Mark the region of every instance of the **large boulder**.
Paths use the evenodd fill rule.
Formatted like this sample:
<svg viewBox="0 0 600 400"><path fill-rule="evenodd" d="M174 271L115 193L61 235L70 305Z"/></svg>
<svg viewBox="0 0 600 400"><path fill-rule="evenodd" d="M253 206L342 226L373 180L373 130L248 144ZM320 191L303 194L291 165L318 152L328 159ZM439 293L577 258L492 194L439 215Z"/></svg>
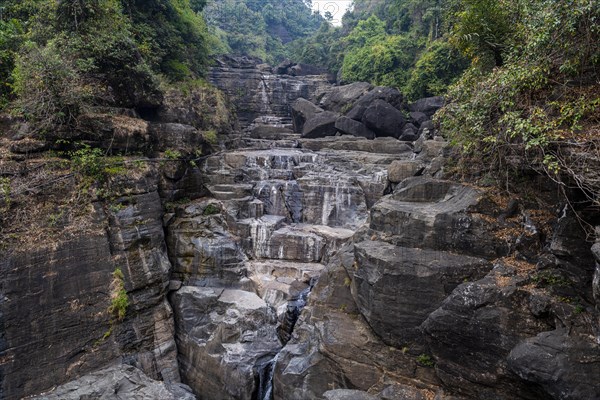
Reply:
<svg viewBox="0 0 600 400"><path fill-rule="evenodd" d="M506 244L499 241L492 235L486 234L494 227L493 220L470 212L480 204L482 193L468 186L456 184L449 181L436 180L424 177L416 177L404 180L391 195L383 198L371 208L369 226L373 231L384 232L396 246L426 248L439 251L446 251L466 255L494 258L506 252Z"/></svg>
<svg viewBox="0 0 600 400"><path fill-rule="evenodd" d="M406 124L402 131L402 134L400 135L399 140L406 141L413 141L417 140L419 136L417 128L411 123L407 124Z"/></svg>
<svg viewBox="0 0 600 400"><path fill-rule="evenodd" d="M443 106L445 101L442 96L437 96L433 97L430 97L417 100L413 103L409 104L408 108L410 112L418 112L423 113L430 117L438 110Z"/></svg>
<svg viewBox="0 0 600 400"><path fill-rule="evenodd" d="M343 133L359 137L364 137L368 139L374 139L376 134L365 126L365 125L358 121L342 116L336 120L335 127L337 130Z"/></svg>
<svg viewBox="0 0 600 400"><path fill-rule="evenodd" d="M540 334L521 343L512 350L508 358L508 363L511 369L522 378L540 386L554 398L559 399L596 399L600 394L600 346L586 335L580 335L569 333L567 329L563 328Z"/></svg>
<svg viewBox="0 0 600 400"><path fill-rule="evenodd" d="M410 112L410 119L418 126L419 126L424 122L430 119L425 113L417 111L413 112Z"/></svg>
<svg viewBox="0 0 600 400"><path fill-rule="evenodd" d="M327 69L313 65L301 63L297 63L293 62L288 59L286 59L277 66L275 70L278 75L302 76L313 75L322 75L327 73Z"/></svg>
<svg viewBox="0 0 600 400"><path fill-rule="evenodd" d="M411 160L394 160L388 168L388 180L393 183L399 183L404 179L418 175L418 173L425 168L419 162Z"/></svg>
<svg viewBox="0 0 600 400"><path fill-rule="evenodd" d="M371 104L365 111L361 121L366 125L366 127L374 131L378 137L392 137L399 138L406 121L402 113L397 109L383 100L378 99L371 103Z"/></svg>
<svg viewBox="0 0 600 400"><path fill-rule="evenodd" d="M184 286L173 294L172 298L176 327L176 337L179 353L179 364L183 378L200 398L230 400L251 400L257 388L258 367L276 354L280 347L275 328L276 317L265 302L253 292L238 290L218 288Z"/></svg>
<svg viewBox="0 0 600 400"><path fill-rule="evenodd" d="M432 120L427 120L423 122L422 122L419 128L417 135L418 137L422 136L428 139L432 139L435 134L435 126Z"/></svg>
<svg viewBox="0 0 600 400"><path fill-rule="evenodd" d="M514 347L533 333L548 330L551 319L533 317L531 309L536 307L526 291L522 288L524 279L517 276L515 268L502 264L497 264L489 274L481 280L465 282L455 289L452 293L435 312L431 313L422 326L428 340L432 354L436 361L436 372L446 387L461 392L470 398L485 399L511 399L574 398L572 397L550 397L539 386L522 380L510 370L507 358ZM548 354L547 362L552 365L554 359ZM541 317L547 310L536 313ZM539 353L540 358L547 357Z"/></svg>
<svg viewBox="0 0 600 400"><path fill-rule="evenodd" d="M339 114L331 112L323 112L318 114L317 114L305 123L302 132L302 138L322 138L327 136L331 136L335 135L337 131L335 127L335 124L339 116Z"/></svg>
<svg viewBox="0 0 600 400"><path fill-rule="evenodd" d="M420 325L440 305L453 289L465 280L483 276L492 266L484 259L431 250L426 250L395 246L388 243L368 240L355 245L355 253L357 268L352 281L356 304L372 329L385 343L399 348L421 336Z"/></svg>
<svg viewBox="0 0 600 400"><path fill-rule="evenodd" d="M402 106L403 98L402 94L396 88L384 87L378 86L361 97L355 104L352 109L348 112L346 116L352 119L359 121L361 120L367 108L376 100L384 100L395 108L400 110Z"/></svg>
<svg viewBox="0 0 600 400"><path fill-rule="evenodd" d="M291 106L291 113L294 132L301 133L303 129L305 122L325 110L317 106L311 102L303 98L299 98L293 102Z"/></svg>
<svg viewBox="0 0 600 400"><path fill-rule="evenodd" d="M364 82L356 82L351 84L332 88L321 100L320 105L325 109L329 111L342 112L345 110L350 108L356 101L373 88L371 84Z"/></svg>

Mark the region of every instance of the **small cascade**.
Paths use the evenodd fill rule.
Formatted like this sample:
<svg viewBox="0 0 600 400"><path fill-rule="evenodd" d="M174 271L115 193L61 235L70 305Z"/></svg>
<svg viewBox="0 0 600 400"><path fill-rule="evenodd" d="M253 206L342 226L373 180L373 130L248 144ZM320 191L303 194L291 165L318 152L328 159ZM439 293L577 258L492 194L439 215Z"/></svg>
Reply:
<svg viewBox="0 0 600 400"><path fill-rule="evenodd" d="M257 392L253 399L258 400L273 400L273 382L275 367L279 352L277 355L265 362L257 366L258 378Z"/></svg>
<svg viewBox="0 0 600 400"><path fill-rule="evenodd" d="M260 80L260 101L261 101L260 105L261 109L259 110L264 114L268 114L266 115L272 114L272 111L269 97L268 88L268 87L263 75Z"/></svg>
<svg viewBox="0 0 600 400"><path fill-rule="evenodd" d="M308 297L315 283L312 279L309 287L300 292L298 296L288 302L286 313L282 321L277 329L278 336L284 345L290 340L293 330L300 316L302 309L306 306Z"/></svg>
<svg viewBox="0 0 600 400"><path fill-rule="evenodd" d="M298 294L297 296L288 302L286 313L281 323L277 329L278 336L284 346L290 339L294 328L300 316L302 309L306 306L309 294L314 286L316 280L312 279L309 286ZM273 380L276 365L280 352L270 360L257 364L258 382L256 396L252 397L257 400L273 400Z"/></svg>

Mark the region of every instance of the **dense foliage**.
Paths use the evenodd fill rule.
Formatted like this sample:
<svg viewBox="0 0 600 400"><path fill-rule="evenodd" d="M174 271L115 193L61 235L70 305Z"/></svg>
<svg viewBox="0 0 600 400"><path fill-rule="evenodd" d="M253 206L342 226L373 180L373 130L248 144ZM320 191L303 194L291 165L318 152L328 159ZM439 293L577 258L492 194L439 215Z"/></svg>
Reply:
<svg viewBox="0 0 600 400"><path fill-rule="evenodd" d="M222 42L221 52L230 54L255 56L273 64L277 63L288 55L286 44L292 41L312 34L319 28L324 20L317 14L313 14L307 3L303 0L226 0L207 3L204 13L208 23Z"/></svg>
<svg viewBox="0 0 600 400"><path fill-rule="evenodd" d="M129 107L153 107L161 101L160 80L176 81L200 76L208 61L209 50L212 46L203 19L197 12L202 6L202 2L185 0L64 0L59 2L50 0L7 0L3 4L0 26L0 77L1 81L0 94L3 104L15 99L16 109L31 121L33 126L40 132L70 127L77 116L87 107L95 105L115 105Z"/></svg>
<svg viewBox="0 0 600 400"><path fill-rule="evenodd" d="M577 187L598 205L600 190L600 180L596 163L600 157L600 2L596 0L546 0L534 1L514 0L499 2L483 0L461 0L463 12L458 13L451 40L475 61L472 67L449 92L450 103L443 112L440 119L445 132L469 154L473 154L492 172L532 168L542 170L565 186Z"/></svg>
<svg viewBox="0 0 600 400"><path fill-rule="evenodd" d="M448 32L452 3L448 0L388 0L384 1L364 0L356 0L352 11L344 15L342 27L321 28L314 36L292 43L291 50L294 58L304 62L315 63L326 66L333 71L339 70L342 81L368 81L375 84L399 87L409 98L415 98L443 94L451 83L455 82L468 65L468 61L455 47L448 44Z"/></svg>

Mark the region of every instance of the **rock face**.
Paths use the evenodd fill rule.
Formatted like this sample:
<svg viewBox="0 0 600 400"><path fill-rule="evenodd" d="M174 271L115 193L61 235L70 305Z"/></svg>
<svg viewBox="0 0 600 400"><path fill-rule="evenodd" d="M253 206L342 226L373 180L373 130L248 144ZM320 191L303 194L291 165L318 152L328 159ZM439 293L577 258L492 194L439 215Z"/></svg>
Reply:
<svg viewBox="0 0 600 400"><path fill-rule="evenodd" d="M24 248L1 258L0 269L2 285L2 359L12 361L2 364L2 397L8 399L18 398L44 390L54 385L90 372L122 359L141 370L151 378L163 380L168 384L180 382L173 328L172 310L165 298L171 266L167 257L161 220L162 208L156 185L156 176L149 174L125 187L129 195L115 198L115 204L122 204L113 211L104 210L96 202L91 221L84 231L73 237L57 237L56 243L34 249ZM129 304L123 321L115 321L109 310L111 303L111 286L116 268L121 270Z"/></svg>
<svg viewBox="0 0 600 400"><path fill-rule="evenodd" d="M205 121L199 108L171 98L165 106L141 119L136 112L98 110L82 117L81 129L72 135L93 140L102 148L133 149L149 154L174 148L194 163L165 159L140 170L132 162L122 176L111 177L112 191L92 196L81 215L50 215L52 244L2 247L0 261L0 398L15 399L46 391L37 398L230 399L363 399L512 400L600 398L600 352L597 326L600 294L600 251L597 243L591 248L574 214L566 208L556 218L543 209L474 186L444 179L444 163L450 152L430 119L443 102L443 98L422 99L406 107L398 90L360 83L330 88L324 77L276 75L257 60L243 57L223 59L211 72L212 80L228 91L239 110L243 129L226 143L236 148L211 154L203 135ZM15 156L33 157L44 149L17 131ZM122 287L128 303L121 317L114 305ZM294 66L286 64L283 73L292 74ZM9 163L10 173L19 173L19 167ZM38 206L56 196L51 192Z"/></svg>
<svg viewBox="0 0 600 400"><path fill-rule="evenodd" d="M387 185L385 166L392 161L411 157L407 152L396 155L361 152L280 148L267 150L249 149L229 152L207 158L201 167L211 197L178 207L169 222L167 239L173 265L172 286L178 289L169 296L175 312L176 334L182 380L191 387L199 398L252 399L266 390L265 380L273 359L288 339L299 313L298 303L303 303L311 284L323 271L324 265L367 219L369 206L383 195ZM263 142L248 142L260 146Z"/></svg>
<svg viewBox="0 0 600 400"><path fill-rule="evenodd" d="M249 291L230 289L220 289L185 286L173 294L172 302L175 306L176 323L178 328L177 342L180 355L179 360L185 382L194 388L198 397L208 399L236 399L251 400L253 395L257 390L255 378L257 363L274 355L281 345L273 327L276 321L276 315L270 311L266 302L255 294Z"/></svg>
<svg viewBox="0 0 600 400"><path fill-rule="evenodd" d="M266 115L290 118L289 106L295 99L302 98L316 101L317 96L331 87L326 75L311 75L299 77L273 74L259 69L260 61L244 57L227 57L220 60L220 65L211 69L209 75L209 80L220 89L225 92L237 110L239 121L242 127L247 126L259 116Z"/></svg>

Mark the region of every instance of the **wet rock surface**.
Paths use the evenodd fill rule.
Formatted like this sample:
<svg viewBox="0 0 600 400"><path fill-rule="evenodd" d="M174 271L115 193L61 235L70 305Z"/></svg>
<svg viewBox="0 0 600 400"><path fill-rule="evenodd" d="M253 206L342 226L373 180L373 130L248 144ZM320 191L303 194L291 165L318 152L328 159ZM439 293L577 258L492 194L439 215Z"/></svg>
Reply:
<svg viewBox="0 0 600 400"><path fill-rule="evenodd" d="M188 155L204 152L192 164L171 159L144 175L122 180L126 187L107 203L95 199L89 227L50 246L11 252L1 259L1 398L13 399L47 390L40 398L227 399L440 399L591 399L600 397L598 331L599 245L590 246L575 216L566 209L545 219L516 202L514 207L479 187L443 179L448 146L430 119L445 99L429 97L407 105L398 90L359 83L332 88L324 76L298 76L314 70L286 63L277 74L254 58L226 57L211 72L211 80L226 91L239 111L241 128L226 142L230 149L211 154L203 135L204 119L198 109L172 99L148 121L125 111L102 117L102 109L84 118L80 135L117 148L162 151L168 141ZM122 321L110 313L116 268L121 269L129 305ZM43 151L19 133L14 153ZM300 135L321 126L320 134ZM315 123L328 116L327 124Z"/></svg>
<svg viewBox="0 0 600 400"><path fill-rule="evenodd" d="M249 125L256 118L263 115L270 115L290 118L289 108L293 101L300 98L316 101L318 95L323 93L331 87L327 75L321 73L317 70L312 70L307 72L317 72L317 74L298 77L287 75L277 75L259 68L260 63L258 60L245 57L227 57L220 60L219 65L211 69L209 75L210 81L223 91L229 98L237 110L239 121L242 127Z"/></svg>

